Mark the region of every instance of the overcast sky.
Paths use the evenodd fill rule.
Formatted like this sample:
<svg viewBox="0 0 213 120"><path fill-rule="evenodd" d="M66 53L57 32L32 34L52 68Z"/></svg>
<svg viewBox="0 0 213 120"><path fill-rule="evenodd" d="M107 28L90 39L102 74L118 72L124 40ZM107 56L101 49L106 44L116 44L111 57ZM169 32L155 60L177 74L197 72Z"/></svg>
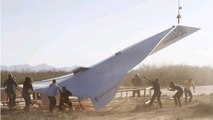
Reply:
<svg viewBox="0 0 213 120"><path fill-rule="evenodd" d="M69 67L75 65L90 66L135 43L162 31L172 26L177 24L177 0L1 0L1 65L14 65L23 64L36 65L44 63L57 67ZM141 64L154 64L158 65L167 64L184 64L202 66L213 66L213 17L212 13L213 9L213 0L207 0L203 1L199 0L182 0L180 3L182 7L181 14L182 17L180 25L202 28L200 30L178 42L145 59Z"/></svg>

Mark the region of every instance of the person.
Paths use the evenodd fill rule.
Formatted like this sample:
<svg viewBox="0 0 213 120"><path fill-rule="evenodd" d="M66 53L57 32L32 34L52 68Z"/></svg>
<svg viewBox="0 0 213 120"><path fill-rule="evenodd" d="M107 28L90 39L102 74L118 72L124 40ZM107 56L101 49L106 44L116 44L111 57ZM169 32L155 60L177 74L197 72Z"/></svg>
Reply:
<svg viewBox="0 0 213 120"><path fill-rule="evenodd" d="M74 110L72 108L72 104L70 100L69 101L69 96L72 96L72 94L68 89L67 91L66 87L62 87L62 91L60 91L60 100L59 107L59 111L62 111L62 108L64 105L65 102L68 106L69 104L69 110L73 111L71 110Z"/></svg>
<svg viewBox="0 0 213 120"><path fill-rule="evenodd" d="M182 86L175 84L173 83L175 82L170 82L170 88L167 90L172 91L178 90L177 91L175 94L176 95L173 95L174 100L175 104L175 106L178 106L178 104L181 108L182 105L180 99L180 98L183 94L183 90Z"/></svg>
<svg viewBox="0 0 213 120"><path fill-rule="evenodd" d="M25 77L25 82L24 80L23 86L22 95L25 101L25 106L24 111L29 111L29 107L31 103L31 97L30 96L33 91L33 89L32 82L30 77Z"/></svg>
<svg viewBox="0 0 213 120"><path fill-rule="evenodd" d="M15 76L14 78L12 74L10 74L9 73L8 78L3 85L3 87L4 87L6 92L9 99L9 101L8 105L9 109L11 109L15 106L15 102L16 96L14 85L16 88L19 88L18 85L15 80Z"/></svg>
<svg viewBox="0 0 213 120"><path fill-rule="evenodd" d="M156 80L152 81L148 79L144 76L145 79L152 83L152 89L154 90L154 94L153 94L151 99L149 103L149 106L151 106L155 99L157 96L157 98L160 108L162 108L162 105L160 97L161 97L161 92L160 88L159 79L154 79Z"/></svg>
<svg viewBox="0 0 213 120"><path fill-rule="evenodd" d="M132 80L131 82L133 86L142 86L142 82L139 76L139 74L136 74ZM132 98L133 96L134 98L137 93L138 97L142 96L140 94L140 90L133 90L132 94Z"/></svg>
<svg viewBox="0 0 213 120"><path fill-rule="evenodd" d="M191 87L193 87L193 91L195 92L195 87L194 80L193 82L191 78L190 78L184 81L184 87L185 101L186 106L188 103L191 103L192 99L193 96L191 91L190 88ZM187 103L188 94L190 98L188 102Z"/></svg>
<svg viewBox="0 0 213 120"><path fill-rule="evenodd" d="M50 102L49 105L49 112L53 112L54 108L55 110L56 104L56 98L55 97L58 92L59 90L60 92L60 89L58 85L56 84L56 80L54 79L53 78L52 82L47 89L47 95Z"/></svg>

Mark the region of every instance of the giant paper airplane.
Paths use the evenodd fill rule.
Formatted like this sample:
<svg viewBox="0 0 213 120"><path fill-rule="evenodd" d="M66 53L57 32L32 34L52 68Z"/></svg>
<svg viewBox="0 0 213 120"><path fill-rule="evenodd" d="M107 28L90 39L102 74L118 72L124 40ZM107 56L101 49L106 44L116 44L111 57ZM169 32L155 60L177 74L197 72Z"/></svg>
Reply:
<svg viewBox="0 0 213 120"><path fill-rule="evenodd" d="M68 75L55 78L59 86L65 86L68 90L72 91L73 95L74 95L80 98L90 98L97 111L99 110L112 101L125 76L132 69L137 65L142 62L145 58L170 45L191 34L200 29L198 28L190 27L178 25L179 26L174 26L151 37L139 42L124 49L114 54L110 57L94 65L89 68L84 68L76 69L73 73ZM43 94L45 94L47 88L52 81L52 79L49 79L40 81L32 83L36 92Z"/></svg>

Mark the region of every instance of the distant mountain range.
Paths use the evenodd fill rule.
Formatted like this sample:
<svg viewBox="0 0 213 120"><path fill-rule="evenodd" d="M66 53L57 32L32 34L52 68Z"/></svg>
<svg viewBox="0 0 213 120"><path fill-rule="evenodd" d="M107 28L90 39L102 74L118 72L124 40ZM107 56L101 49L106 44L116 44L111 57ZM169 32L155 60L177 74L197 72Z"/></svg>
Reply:
<svg viewBox="0 0 213 120"><path fill-rule="evenodd" d="M1 72L2 70L9 71L32 71L36 72L41 71L71 71L76 68L80 66L65 67L59 68L45 64L40 64L35 66L31 66L27 64L22 64L24 65L15 65L9 66L1 65Z"/></svg>

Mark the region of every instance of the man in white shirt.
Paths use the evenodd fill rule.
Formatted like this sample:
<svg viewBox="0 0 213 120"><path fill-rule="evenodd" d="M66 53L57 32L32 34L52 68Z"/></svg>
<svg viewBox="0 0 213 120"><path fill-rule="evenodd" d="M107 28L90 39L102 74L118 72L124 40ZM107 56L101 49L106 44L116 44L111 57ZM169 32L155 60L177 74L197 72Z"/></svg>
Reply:
<svg viewBox="0 0 213 120"><path fill-rule="evenodd" d="M46 93L47 93L49 101L50 101L49 107L49 111L52 112L56 106L56 101L55 97L58 92L59 90L60 92L60 89L58 85L57 86L56 81L57 80L53 79L52 84L50 84L48 88Z"/></svg>
<svg viewBox="0 0 213 120"><path fill-rule="evenodd" d="M184 81L184 86L185 100L185 104L189 103L187 102L191 103L192 99L193 96L191 90L190 89L192 86L195 93L195 85L191 78L190 78ZM190 98L188 102L187 100L188 96L188 94Z"/></svg>

